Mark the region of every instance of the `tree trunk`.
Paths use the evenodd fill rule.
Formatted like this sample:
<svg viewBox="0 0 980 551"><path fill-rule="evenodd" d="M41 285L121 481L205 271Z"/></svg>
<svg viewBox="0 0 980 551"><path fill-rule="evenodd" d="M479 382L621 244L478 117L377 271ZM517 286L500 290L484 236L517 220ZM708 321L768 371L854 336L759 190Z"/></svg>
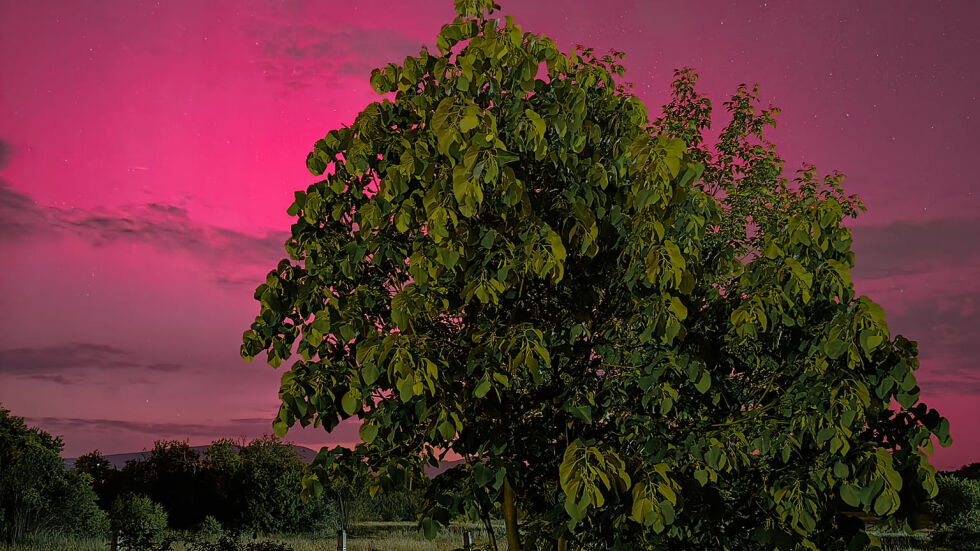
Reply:
<svg viewBox="0 0 980 551"><path fill-rule="evenodd" d="M490 548L491 551L498 551L493 527L489 517L484 515L482 518L485 527Z"/></svg>
<svg viewBox="0 0 980 551"><path fill-rule="evenodd" d="M504 490L503 513L506 529L506 533L508 545L508 551L521 551L520 539L518 530L517 509L515 503L515 494L508 480L505 477L504 484Z"/></svg>

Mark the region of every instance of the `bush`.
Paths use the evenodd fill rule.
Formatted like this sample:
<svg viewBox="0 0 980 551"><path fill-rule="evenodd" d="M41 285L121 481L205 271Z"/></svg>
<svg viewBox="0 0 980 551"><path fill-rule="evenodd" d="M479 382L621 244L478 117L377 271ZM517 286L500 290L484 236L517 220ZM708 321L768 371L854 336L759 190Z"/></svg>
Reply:
<svg viewBox="0 0 980 551"><path fill-rule="evenodd" d="M221 524L214 516L208 515L202 522L198 529L198 535L203 541L212 542L216 542L226 534Z"/></svg>
<svg viewBox="0 0 980 551"><path fill-rule="evenodd" d="M158 549L164 546L167 527L167 514L161 505L154 502L146 496L127 494L118 498L114 503L110 515L111 528L119 543L119 549L127 549L131 551L144 551Z"/></svg>
<svg viewBox="0 0 980 551"><path fill-rule="evenodd" d="M200 537L187 540L185 543L187 551L293 551L292 547L283 542L269 540L246 542L242 542L239 537L226 534L215 541L207 541Z"/></svg>
<svg viewBox="0 0 980 551"><path fill-rule="evenodd" d="M956 551L980 551L980 480L976 480L946 475L938 475L937 480L939 491L931 506L931 513L936 524L932 539L934 544Z"/></svg>

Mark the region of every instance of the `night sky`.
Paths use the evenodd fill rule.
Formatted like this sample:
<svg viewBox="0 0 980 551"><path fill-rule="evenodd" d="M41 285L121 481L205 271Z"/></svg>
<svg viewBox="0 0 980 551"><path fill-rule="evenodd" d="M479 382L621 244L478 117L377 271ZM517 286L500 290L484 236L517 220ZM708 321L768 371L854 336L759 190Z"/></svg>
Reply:
<svg viewBox="0 0 980 551"><path fill-rule="evenodd" d="M0 404L64 439L66 458L100 448L104 454L146 449L158 438L189 438L192 443L269 433L276 408L279 373L260 361L248 365L237 355L241 335L259 309L251 292L283 254L292 192L313 182L304 160L314 141L352 118L375 97L367 82L371 68L418 53L453 16L452 1L180 2L0 0ZM980 143L980 31L980 1L795 2L498 0L524 29L549 35L565 50L574 43L626 51L627 78L654 115L666 100L673 68L691 66L702 75L699 83L718 108L740 82L760 83L762 100L784 110L772 135L792 171L804 161L847 174L846 189L864 198L869 210L854 223L855 286L885 307L891 331L920 342L922 399L951 420L954 447L936 452L934 465L951 469L980 459L980 370L974 358L980 324L980 216L976 165ZM307 445L356 442L356 427L346 423L332 436L318 430L290 431L289 439Z"/></svg>

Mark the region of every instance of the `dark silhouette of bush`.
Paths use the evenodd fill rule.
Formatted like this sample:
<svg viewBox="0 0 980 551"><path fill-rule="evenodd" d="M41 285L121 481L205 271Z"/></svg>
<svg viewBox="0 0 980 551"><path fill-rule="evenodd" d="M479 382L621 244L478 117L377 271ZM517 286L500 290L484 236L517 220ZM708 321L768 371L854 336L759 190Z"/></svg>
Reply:
<svg viewBox="0 0 980 551"><path fill-rule="evenodd" d="M931 506L931 512L935 526L932 535L932 543L954 551L980 551L980 480L940 474L937 478L939 492Z"/></svg>
<svg viewBox="0 0 980 551"><path fill-rule="evenodd" d="M110 521L113 537L116 541L120 550L139 551L153 551L165 547L165 539L167 531L167 514L163 507L146 496L131 494L127 494L117 498L112 507L110 514Z"/></svg>

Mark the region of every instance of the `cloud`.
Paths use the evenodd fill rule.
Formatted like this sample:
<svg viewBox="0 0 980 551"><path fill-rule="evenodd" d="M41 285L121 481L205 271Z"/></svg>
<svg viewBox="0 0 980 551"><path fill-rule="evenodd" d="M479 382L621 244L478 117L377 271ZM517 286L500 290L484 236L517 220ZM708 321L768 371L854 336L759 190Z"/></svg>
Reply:
<svg viewBox="0 0 980 551"><path fill-rule="evenodd" d="M26 419L29 424L42 426L55 432L67 433L96 430L109 432L122 431L150 434L158 436L181 436L194 437L221 434L230 436L251 435L260 435L271 432L272 424L271 418L249 418L231 419L213 423L144 422L112 419L98 419L42 417Z"/></svg>
<svg viewBox="0 0 980 551"><path fill-rule="evenodd" d="M320 24L263 20L252 26L251 34L262 49L258 56L258 60L267 80L281 83L287 86L304 87L312 85L329 86L339 78L353 76L367 82L371 69L393 62L400 62L408 55L416 55L421 47L420 43L395 29L365 29L348 25Z"/></svg>
<svg viewBox="0 0 980 551"><path fill-rule="evenodd" d="M0 375L7 375L41 381L46 381L64 384L72 384L91 378L92 375L106 373L124 373L131 382L150 372L172 373L185 370L187 366L171 363L145 363L138 361L131 352L103 344L87 343L69 343L47 347L31 348L17 348L0 350Z"/></svg>
<svg viewBox="0 0 980 551"><path fill-rule="evenodd" d="M0 169L6 168L9 164L12 157L13 152L13 148L11 144L5 140L0 139Z"/></svg>
<svg viewBox="0 0 980 551"><path fill-rule="evenodd" d="M228 277L229 267L252 266L271 267L279 259L285 256L283 245L287 235L283 233L272 233L258 237L192 220L184 207L161 203L151 203L112 210L65 209L39 205L28 196L0 181L0 240L21 240L26 237L53 233L76 236L95 246L101 246L120 242L145 244L170 252L183 251L216 268L216 278L223 284L253 284L256 278Z"/></svg>
<svg viewBox="0 0 980 551"><path fill-rule="evenodd" d="M980 368L977 364L977 336L980 332L980 295L973 293L963 293L947 296L925 296L921 299L907 303L899 313L889 316L888 325L893 328L898 328L910 338L919 342L919 354L927 365L930 376L952 375L957 378L967 376L980 378Z"/></svg>
<svg viewBox="0 0 980 551"><path fill-rule="evenodd" d="M980 243L976 240L980 232L980 219L934 219L922 221L898 221L887 225L857 226L853 228L855 259L854 278L859 279L871 279L915 273L928 272L943 266L980 265Z"/></svg>

